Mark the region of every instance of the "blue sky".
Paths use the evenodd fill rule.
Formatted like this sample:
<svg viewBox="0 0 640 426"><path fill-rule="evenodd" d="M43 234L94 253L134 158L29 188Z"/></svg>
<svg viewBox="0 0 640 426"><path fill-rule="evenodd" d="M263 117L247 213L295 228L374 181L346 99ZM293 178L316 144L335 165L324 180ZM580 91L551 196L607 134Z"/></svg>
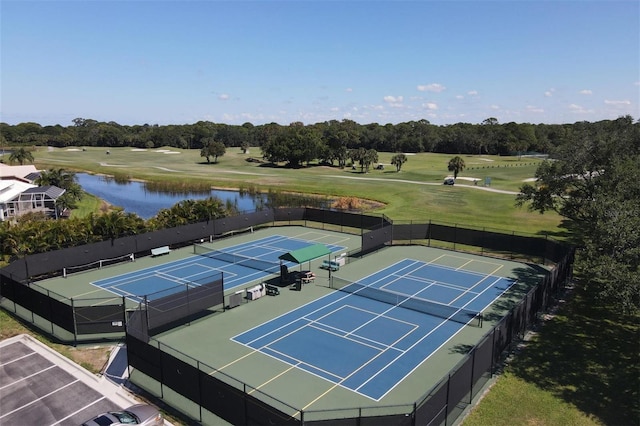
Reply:
<svg viewBox="0 0 640 426"><path fill-rule="evenodd" d="M51 1L1 0L0 121L12 124L29 121L67 126L77 117L128 124L188 124L203 120L226 124L313 122L349 119L361 123L395 123L425 119L438 126L460 122L476 123L493 116L500 122L565 123L611 119L627 114L640 119L640 1L531 1L523 0L501 1L241 1Z"/></svg>

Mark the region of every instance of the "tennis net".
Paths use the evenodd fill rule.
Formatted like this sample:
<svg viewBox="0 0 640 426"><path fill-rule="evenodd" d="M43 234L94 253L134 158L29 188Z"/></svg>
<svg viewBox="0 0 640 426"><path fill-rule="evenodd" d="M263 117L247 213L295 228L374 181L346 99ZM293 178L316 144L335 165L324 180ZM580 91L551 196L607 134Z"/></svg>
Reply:
<svg viewBox="0 0 640 426"><path fill-rule="evenodd" d="M332 277L332 288L348 293L354 294L359 296L427 314L460 323L478 327L482 327L482 313L450 306L400 293L385 290L343 280L337 277Z"/></svg>
<svg viewBox="0 0 640 426"><path fill-rule="evenodd" d="M126 262L130 262L135 260L134 253L124 255L120 256L114 258L98 260L93 262L81 265L69 266L63 267L63 277L67 277L68 275L92 270L96 269L100 269L104 267Z"/></svg>
<svg viewBox="0 0 640 426"><path fill-rule="evenodd" d="M280 269L279 263L271 262L265 260L239 255L235 253L226 252L214 249L197 244L194 244L194 254L214 259L229 263L241 265L249 268L274 274L279 273Z"/></svg>

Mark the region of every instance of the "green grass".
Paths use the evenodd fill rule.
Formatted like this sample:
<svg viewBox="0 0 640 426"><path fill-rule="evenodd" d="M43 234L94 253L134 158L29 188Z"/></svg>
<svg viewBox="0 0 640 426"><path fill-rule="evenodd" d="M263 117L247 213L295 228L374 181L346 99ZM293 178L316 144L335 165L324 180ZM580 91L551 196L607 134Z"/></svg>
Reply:
<svg viewBox="0 0 640 426"><path fill-rule="evenodd" d="M602 423L582 412L573 405L557 397L550 391L538 388L534 383L527 382L511 373L505 373L493 387L485 399L462 424L466 426L484 426L488 425L497 426L528 425L545 426L568 425L601 425Z"/></svg>
<svg viewBox="0 0 640 426"><path fill-rule="evenodd" d="M525 424L540 425L636 425L640 423L639 393L640 357L638 352L639 318L622 316L610 307L604 307L581 291L577 291L552 319L548 320L539 332L513 360L488 394L464 422L464 426Z"/></svg>
<svg viewBox="0 0 640 426"><path fill-rule="evenodd" d="M374 212L388 215L395 220L430 220L531 233L557 232L562 219L554 214L542 215L514 207L515 194L484 191L481 187L485 177L492 177L491 189L516 192L525 180L533 177L540 160L493 156L464 156L467 167L461 174L455 187L441 185L443 178L448 175L447 164L452 155L425 153L410 155L399 173L390 165L391 153L379 153L379 162L387 165L384 170L372 170L368 173L313 164L309 167L293 169L245 161L249 157L260 158L259 148L251 148L249 154L243 154L239 148L229 148L217 164L207 164L197 150L166 149L176 153L168 154L159 150L136 151L129 148L111 148L108 156L105 148L87 148L83 150L56 149L50 150L43 148L34 153L37 168L61 167L71 170L130 177L136 179L160 182L172 182L172 185L204 183L217 188L239 188L256 187L264 191L274 190L323 195L333 197L357 197L380 202L383 206ZM462 178L480 179L479 186Z"/></svg>
<svg viewBox="0 0 640 426"><path fill-rule="evenodd" d="M77 202L76 208L73 209L71 213L71 217L75 217L82 218L87 216L91 213L98 212L104 210L107 206L105 202L99 198L91 194L87 193L83 193L82 199Z"/></svg>

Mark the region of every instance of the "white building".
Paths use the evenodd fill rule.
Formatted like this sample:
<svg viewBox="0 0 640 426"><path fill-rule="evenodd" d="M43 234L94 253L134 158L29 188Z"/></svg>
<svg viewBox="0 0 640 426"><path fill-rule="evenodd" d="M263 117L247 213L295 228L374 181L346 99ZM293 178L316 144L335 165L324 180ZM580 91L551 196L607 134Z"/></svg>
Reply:
<svg viewBox="0 0 640 426"><path fill-rule="evenodd" d="M58 217L58 210L56 207L56 203L59 197L64 194L65 190L54 186L47 186L39 187L33 183L39 175L39 173L34 165L12 166L0 163L0 221L10 220L26 213L33 212L42 212L53 217Z"/></svg>

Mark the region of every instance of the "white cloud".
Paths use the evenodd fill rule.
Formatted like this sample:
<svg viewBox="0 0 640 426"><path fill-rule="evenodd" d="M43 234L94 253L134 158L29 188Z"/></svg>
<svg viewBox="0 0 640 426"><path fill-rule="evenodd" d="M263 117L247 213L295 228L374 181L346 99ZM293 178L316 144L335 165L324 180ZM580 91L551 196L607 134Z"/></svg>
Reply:
<svg viewBox="0 0 640 426"><path fill-rule="evenodd" d="M438 109L438 105L435 103L431 102L427 102L422 105L425 109L432 110L436 110Z"/></svg>
<svg viewBox="0 0 640 426"><path fill-rule="evenodd" d="M544 113L544 109L542 108L530 105L529 104L526 108L528 112L539 113Z"/></svg>
<svg viewBox="0 0 640 426"><path fill-rule="evenodd" d="M458 99L464 99L464 96L462 95L456 95L455 98Z"/></svg>
<svg viewBox="0 0 640 426"><path fill-rule="evenodd" d="M218 99L225 101L229 99L231 97L227 94L223 94L225 93L218 95Z"/></svg>
<svg viewBox="0 0 640 426"><path fill-rule="evenodd" d="M447 89L446 88L446 87L440 84L436 83L430 83L432 84L422 85L418 85L417 88L418 91L425 91L439 93Z"/></svg>
<svg viewBox="0 0 640 426"><path fill-rule="evenodd" d="M544 92L544 96L547 97L552 97L555 91L555 89L553 88L550 89Z"/></svg>
<svg viewBox="0 0 640 426"><path fill-rule="evenodd" d="M613 105L617 106L624 105L629 105L632 103L628 100L605 100L604 103L608 105Z"/></svg>
<svg viewBox="0 0 640 426"><path fill-rule="evenodd" d="M472 96L478 95L478 91L476 90L472 90L466 93L469 95Z"/></svg>
<svg viewBox="0 0 640 426"><path fill-rule="evenodd" d="M501 108L499 106L494 104L495 105L491 105L490 108L494 110L497 110Z"/></svg>
<svg viewBox="0 0 640 426"><path fill-rule="evenodd" d="M351 93L349 92L353 92L353 89L351 88L346 88L345 91Z"/></svg>
<svg viewBox="0 0 640 426"><path fill-rule="evenodd" d="M396 104L404 102L403 101L403 96L392 96L388 95L383 98L385 102L392 104Z"/></svg>
<svg viewBox="0 0 640 426"><path fill-rule="evenodd" d="M588 89L583 89L585 90L582 90L578 93L585 95L592 95L592 91Z"/></svg>
<svg viewBox="0 0 640 426"><path fill-rule="evenodd" d="M571 104L570 103L569 108L573 113L580 114L590 114L594 112L595 111L587 109L580 105L575 104Z"/></svg>

